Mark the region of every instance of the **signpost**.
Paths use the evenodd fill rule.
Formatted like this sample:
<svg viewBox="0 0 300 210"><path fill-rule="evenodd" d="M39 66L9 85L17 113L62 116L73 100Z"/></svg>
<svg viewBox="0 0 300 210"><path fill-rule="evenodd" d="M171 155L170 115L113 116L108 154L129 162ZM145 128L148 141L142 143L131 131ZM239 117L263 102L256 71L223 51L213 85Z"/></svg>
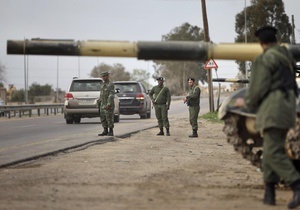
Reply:
<svg viewBox="0 0 300 210"><path fill-rule="evenodd" d="M218 67L218 66L214 59L211 59L207 61L204 66L205 69L208 70L208 75L209 73L210 72L211 72L211 69L216 69L217 71ZM210 81L209 81L211 85L210 85L211 87L209 92L211 100L211 105L212 103L211 110L209 111L213 112L214 110L213 92L213 89L212 80L210 76ZM220 83L219 85L219 91L218 91L219 93L217 105L217 109L219 108L219 104L220 92ZM209 74L211 75L211 73Z"/></svg>
<svg viewBox="0 0 300 210"><path fill-rule="evenodd" d="M208 70L209 69L214 69L212 68L217 69L218 67L218 66L214 59L209 59L211 60L208 60L205 64L204 68Z"/></svg>

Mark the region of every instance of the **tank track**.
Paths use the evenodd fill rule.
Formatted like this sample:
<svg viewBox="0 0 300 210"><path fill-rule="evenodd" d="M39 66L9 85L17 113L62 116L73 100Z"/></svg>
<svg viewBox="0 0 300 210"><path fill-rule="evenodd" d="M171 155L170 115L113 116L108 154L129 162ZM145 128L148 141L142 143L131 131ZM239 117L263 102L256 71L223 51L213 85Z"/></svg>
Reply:
<svg viewBox="0 0 300 210"><path fill-rule="evenodd" d="M251 135L247 130L245 126L245 118L246 117L235 114L228 114L224 121L224 125L223 132L226 134L228 143L232 144L235 150L236 151L242 155L242 157L248 160L255 166L259 168L261 168L262 164L262 138L258 135Z"/></svg>
<svg viewBox="0 0 300 210"><path fill-rule="evenodd" d="M232 144L235 150L243 156L243 157L251 162L251 164L261 169L262 165L262 154L263 156L262 145L263 139L258 135L250 135L245 126L245 117L240 115L230 113L225 119L223 131L226 134L228 143ZM289 130L287 134L285 147L288 157L293 160L300 160L300 119L297 115L296 120L295 127Z"/></svg>
<svg viewBox="0 0 300 210"><path fill-rule="evenodd" d="M295 160L300 160L300 119L298 115L296 118L295 125L295 127L289 130L287 134L285 148L286 146L286 152L289 158Z"/></svg>

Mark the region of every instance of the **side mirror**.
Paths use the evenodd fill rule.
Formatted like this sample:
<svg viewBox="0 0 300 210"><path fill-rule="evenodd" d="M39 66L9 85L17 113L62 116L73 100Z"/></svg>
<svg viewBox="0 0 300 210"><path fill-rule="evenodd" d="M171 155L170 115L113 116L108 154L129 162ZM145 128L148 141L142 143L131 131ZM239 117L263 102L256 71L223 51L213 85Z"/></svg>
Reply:
<svg viewBox="0 0 300 210"><path fill-rule="evenodd" d="M120 93L120 89L118 88L116 88L115 91L115 93Z"/></svg>

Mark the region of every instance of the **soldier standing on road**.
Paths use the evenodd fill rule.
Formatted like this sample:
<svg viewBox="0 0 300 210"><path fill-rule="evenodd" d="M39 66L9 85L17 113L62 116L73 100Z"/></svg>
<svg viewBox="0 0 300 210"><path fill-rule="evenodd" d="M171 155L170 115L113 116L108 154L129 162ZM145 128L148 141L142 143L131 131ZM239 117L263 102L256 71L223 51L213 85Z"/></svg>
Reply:
<svg viewBox="0 0 300 210"><path fill-rule="evenodd" d="M170 128L168 117L168 111L170 107L171 100L171 96L170 92L168 88L164 86L164 79L163 77L159 77L158 79L157 77L158 85L153 87L150 92L149 95L151 99L154 106L155 110L156 117L158 121L158 126L160 130L160 132L156 135L164 135L163 127L167 128L166 129L166 135L170 137L169 126Z"/></svg>
<svg viewBox="0 0 300 210"><path fill-rule="evenodd" d="M100 74L103 80L103 84L101 88L100 95L99 105L100 113L100 118L103 129L104 129L102 133L97 135L99 136L103 136L107 135L108 136L112 136L114 135L113 131L114 125L114 108L115 106L114 101L115 89L114 85L109 79L109 72L104 72Z"/></svg>
<svg viewBox="0 0 300 210"><path fill-rule="evenodd" d="M189 108L189 117L190 123L192 127L192 134L188 136L191 138L195 138L198 137L198 132L197 134L198 126L198 117L200 109L200 97L201 91L198 85L195 84L195 80L194 78L190 78L187 80L190 88L188 95L183 99L184 103L186 103Z"/></svg>
<svg viewBox="0 0 300 210"><path fill-rule="evenodd" d="M257 36L263 49L263 53L256 58L251 67L251 75L249 87L245 101L240 98L236 101L236 106L242 106L246 105L250 111L257 111L256 125L256 129L263 134L263 157L262 161L263 173L263 177L265 184L265 191L263 203L269 205L275 205L275 185L277 185L281 178L291 187L294 192L293 200L288 204L288 208L295 208L300 205L300 176L298 172L295 168L292 162L287 156L285 152L285 140L288 129L294 127L296 113L295 112L295 97L297 94L297 85L295 81L294 61L292 56L286 48L277 44L276 29L272 27L265 27L256 31L255 36Z"/></svg>

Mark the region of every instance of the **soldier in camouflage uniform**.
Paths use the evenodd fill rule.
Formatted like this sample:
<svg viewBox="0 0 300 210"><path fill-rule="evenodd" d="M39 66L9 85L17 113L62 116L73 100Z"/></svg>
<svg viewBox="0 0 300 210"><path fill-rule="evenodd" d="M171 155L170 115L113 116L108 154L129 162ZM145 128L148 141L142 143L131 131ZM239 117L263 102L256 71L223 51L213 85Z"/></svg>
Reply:
<svg viewBox="0 0 300 210"><path fill-rule="evenodd" d="M189 78L188 80L188 84L190 88L188 95L183 99L184 103L185 103L188 105L189 109L189 117L190 123L192 127L192 134L188 136L191 138L195 138L198 137L198 132L197 134L198 126L198 117L200 109L200 97L201 91L198 85L195 84L195 79L193 78Z"/></svg>
<svg viewBox="0 0 300 210"><path fill-rule="evenodd" d="M158 85L153 87L150 92L149 95L151 99L154 106L155 110L156 117L158 121L158 126L160 130L160 132L156 135L164 135L163 126L166 128L166 135L170 137L169 126L170 128L168 117L168 111L170 107L171 99L171 95L169 89L163 85L164 81L164 77L159 77L158 79L157 77Z"/></svg>
<svg viewBox="0 0 300 210"><path fill-rule="evenodd" d="M99 105L100 113L100 118L104 131L100 134L97 135L99 136L106 136L104 135L112 136L114 135L113 131L114 125L114 110L115 106L114 102L115 88L113 83L109 81L109 74L108 72L104 72L100 74L103 80L103 84L101 88L100 95Z"/></svg>
<svg viewBox="0 0 300 210"><path fill-rule="evenodd" d="M265 27L256 31L255 36L258 38L263 49L263 53L256 58L252 65L249 89L246 95L246 100L238 99L236 103L237 106L242 106L245 104L249 110L257 112L256 125L256 129L262 133L263 137L263 157L262 161L263 173L263 177L265 184L265 191L263 203L269 205L275 205L275 187L279 182L281 177L293 190L294 194L292 201L288 204L288 208L295 208L300 205L300 177L299 173L285 153L285 140L288 129L294 126L295 120L295 97L297 94L297 86L295 82L295 75L293 58L286 48L277 44L276 29L272 27Z"/></svg>

